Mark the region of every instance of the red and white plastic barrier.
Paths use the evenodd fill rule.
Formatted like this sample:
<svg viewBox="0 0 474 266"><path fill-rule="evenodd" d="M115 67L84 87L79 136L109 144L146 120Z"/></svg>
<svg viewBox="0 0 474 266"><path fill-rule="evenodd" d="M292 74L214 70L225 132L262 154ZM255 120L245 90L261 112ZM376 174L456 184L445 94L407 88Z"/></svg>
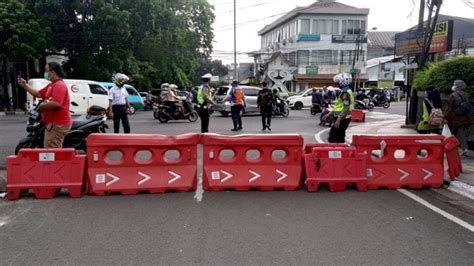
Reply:
<svg viewBox="0 0 474 266"><path fill-rule="evenodd" d="M240 191L247 191L253 189L264 191L279 189L290 191L301 189L302 183L302 156L303 138L299 135L247 135L229 136L213 134L204 134L201 141L204 149L203 154L203 186L205 190L218 191L230 189ZM226 152L231 155L226 156Z"/></svg>
<svg viewBox="0 0 474 266"><path fill-rule="evenodd" d="M88 159L88 179L89 195L104 195L112 193L119 193L125 195L136 194L140 192L161 193L168 191L192 191L196 189L197 181L197 145L199 141L199 134L190 134L175 136L127 134L93 134L87 139Z"/></svg>

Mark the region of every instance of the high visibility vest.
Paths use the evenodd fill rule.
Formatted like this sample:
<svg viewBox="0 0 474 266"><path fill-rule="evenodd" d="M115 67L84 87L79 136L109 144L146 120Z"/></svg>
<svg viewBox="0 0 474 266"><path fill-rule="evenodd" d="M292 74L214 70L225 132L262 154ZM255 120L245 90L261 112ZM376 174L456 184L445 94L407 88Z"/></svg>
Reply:
<svg viewBox="0 0 474 266"><path fill-rule="evenodd" d="M342 98L342 94L345 92L343 91L340 96L336 98L334 108L334 113L335 111L336 115L340 115L338 114L343 111L344 107L344 104L341 98ZM352 111L354 107L354 97L351 89L346 90L346 91L349 95L350 102L349 107L349 111Z"/></svg>
<svg viewBox="0 0 474 266"><path fill-rule="evenodd" d="M197 94L197 102L200 106L201 105L205 103L205 101L203 93L203 89L204 89L203 85L200 85ZM210 98L209 87L208 89L208 98Z"/></svg>
<svg viewBox="0 0 474 266"><path fill-rule="evenodd" d="M239 87L234 87L236 88L231 88L231 102L236 104L241 105L243 104L243 90Z"/></svg>

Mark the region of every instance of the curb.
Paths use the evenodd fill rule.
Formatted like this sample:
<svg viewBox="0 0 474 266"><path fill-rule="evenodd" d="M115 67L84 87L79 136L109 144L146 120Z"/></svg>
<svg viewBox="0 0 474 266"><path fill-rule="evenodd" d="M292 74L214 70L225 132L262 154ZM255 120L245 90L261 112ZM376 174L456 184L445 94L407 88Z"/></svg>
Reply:
<svg viewBox="0 0 474 266"><path fill-rule="evenodd" d="M452 181L447 189L455 193L459 194L472 200L474 200L474 186L468 184L460 181Z"/></svg>

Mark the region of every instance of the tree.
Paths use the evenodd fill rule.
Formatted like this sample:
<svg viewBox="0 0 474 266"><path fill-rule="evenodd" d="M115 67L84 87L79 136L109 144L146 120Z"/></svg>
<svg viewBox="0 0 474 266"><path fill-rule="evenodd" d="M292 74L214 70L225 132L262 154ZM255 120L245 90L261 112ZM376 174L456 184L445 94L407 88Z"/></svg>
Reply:
<svg viewBox="0 0 474 266"><path fill-rule="evenodd" d="M0 3L0 57L3 62L3 68L7 70L3 72L4 76L4 82L5 96L12 96L8 95L7 88L11 86L10 71L10 62L15 61L22 61L35 57L49 47L49 41L47 37L48 30L42 27L38 18L31 12L19 0L5 0Z"/></svg>
<svg viewBox="0 0 474 266"><path fill-rule="evenodd" d="M194 81L197 83L201 81L201 77L203 74L210 73L215 76L219 76L221 77L227 75L229 71L227 67L223 65L221 60L217 60L203 59L200 64L196 72L196 76L194 77Z"/></svg>
<svg viewBox="0 0 474 266"><path fill-rule="evenodd" d="M429 64L424 70L416 72L414 80L414 85L417 90L424 90L428 85L433 85L440 89L441 92L450 93L452 85L454 80L459 79L463 80L468 86L466 90L471 96L474 96L474 56L460 56L458 57L435 63Z"/></svg>

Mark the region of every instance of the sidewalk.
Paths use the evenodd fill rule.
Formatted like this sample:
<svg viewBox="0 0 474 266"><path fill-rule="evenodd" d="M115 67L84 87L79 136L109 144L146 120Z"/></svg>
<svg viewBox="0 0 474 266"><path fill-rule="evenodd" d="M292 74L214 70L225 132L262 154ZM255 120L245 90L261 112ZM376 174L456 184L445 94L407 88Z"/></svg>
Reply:
<svg viewBox="0 0 474 266"><path fill-rule="evenodd" d="M419 134L415 129L401 127L405 124L405 119L397 119L395 120L389 120L364 123L352 123L346 134L346 142L351 143L353 134L354 135L388 135ZM470 157L461 157L463 169L463 173L454 181L450 183L447 189L472 199L474 199L474 151L470 151ZM446 173L446 180L450 180L449 179Z"/></svg>

